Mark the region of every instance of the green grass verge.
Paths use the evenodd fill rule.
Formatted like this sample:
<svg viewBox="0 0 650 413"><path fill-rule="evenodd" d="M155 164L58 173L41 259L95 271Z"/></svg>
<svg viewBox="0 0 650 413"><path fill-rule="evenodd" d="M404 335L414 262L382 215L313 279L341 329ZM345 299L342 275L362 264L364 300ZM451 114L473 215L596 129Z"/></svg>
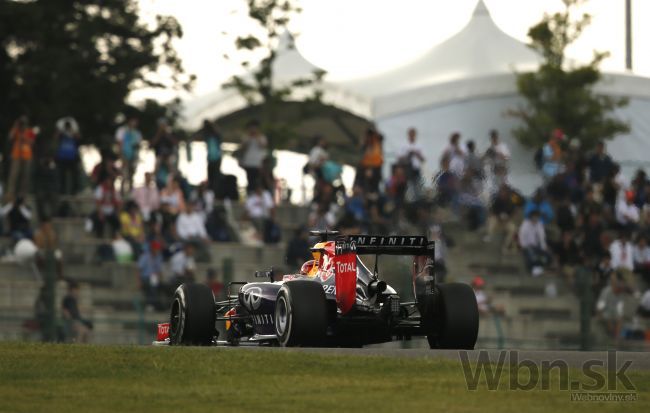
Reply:
<svg viewBox="0 0 650 413"><path fill-rule="evenodd" d="M93 412L154 411L158 412L219 411L312 412L316 411L363 412L399 411L404 412L507 412L608 411L612 410L649 411L650 372L632 372L628 375L638 390L638 401L625 403L570 402L570 392L558 390L558 378L551 379L551 391L490 391L482 384L477 391L468 391L460 362L428 358L399 358L364 356L345 356L281 351L252 351L244 349L197 348L168 348L7 343L0 343L0 411L17 412ZM501 383L507 384L508 373L505 369Z"/></svg>

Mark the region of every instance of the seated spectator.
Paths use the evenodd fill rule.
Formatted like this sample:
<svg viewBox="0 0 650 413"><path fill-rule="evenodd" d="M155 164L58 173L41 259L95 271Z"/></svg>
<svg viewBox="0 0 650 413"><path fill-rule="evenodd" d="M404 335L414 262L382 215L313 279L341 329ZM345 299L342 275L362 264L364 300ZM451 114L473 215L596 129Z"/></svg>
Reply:
<svg viewBox="0 0 650 413"><path fill-rule="evenodd" d="M643 278L646 284L650 285L650 245L648 245L648 239L644 236L640 236L637 242L634 246L633 253L634 269L636 273L640 274Z"/></svg>
<svg viewBox="0 0 650 413"><path fill-rule="evenodd" d="M137 204L133 201L128 201L124 209L120 214L119 218L120 220L121 234L126 241L130 244L136 257L140 254L142 244L145 240L145 230L142 216L141 215Z"/></svg>
<svg viewBox="0 0 650 413"><path fill-rule="evenodd" d="M611 278L614 274L614 270L611 264L611 255L609 251L605 251L599 260L595 269L595 279L593 283L593 289L594 297L598 297L603 289L610 283Z"/></svg>
<svg viewBox="0 0 650 413"><path fill-rule="evenodd" d="M195 247L190 243L185 243L182 248L172 255L170 262L170 267L172 276L171 283L172 290L175 290L180 284L194 282L195 278L196 265L195 258Z"/></svg>
<svg viewBox="0 0 650 413"><path fill-rule="evenodd" d="M529 215L522 223L519 229L519 242L523 252L526 266L534 277L542 275L544 271L544 267L550 263L550 255L547 248L545 231L543 222L540 217L539 210L533 210Z"/></svg>
<svg viewBox="0 0 650 413"><path fill-rule="evenodd" d="M489 243L497 231L502 231L505 236L502 246L502 251L507 251L511 249L514 243L514 237L517 231L517 228L514 220L515 206L513 199L513 194L509 186L502 185L493 200L487 222L487 233L483 240Z"/></svg>
<svg viewBox="0 0 650 413"><path fill-rule="evenodd" d="M393 168L392 173L386 185L386 194L392 202L395 209L399 209L403 206L407 189L407 175L403 166L399 165L394 165ZM413 188L417 191L419 191L419 185L415 184ZM417 183L420 179L418 170L417 177Z"/></svg>
<svg viewBox="0 0 650 413"><path fill-rule="evenodd" d="M90 337L90 333L93 327L92 322L82 318L79 308L79 285L74 281L68 281L68 291L62 302L62 314L65 324L65 329L68 333L67 336L69 341L79 343L87 343Z"/></svg>
<svg viewBox="0 0 650 413"><path fill-rule="evenodd" d="M8 234L16 241L25 238L32 238L32 229L31 225L32 213L29 207L26 205L22 196L18 196L14 202L10 202L3 207L1 211L2 215L6 219L8 226Z"/></svg>
<svg viewBox="0 0 650 413"><path fill-rule="evenodd" d="M271 195L268 191L264 190L262 186L259 184L255 186L253 191L249 194L245 204L247 216L251 221L256 230L258 239L263 240L265 237L265 231L270 222L272 222L275 210L273 199Z"/></svg>
<svg viewBox="0 0 650 413"><path fill-rule="evenodd" d="M637 228L640 218L640 212L638 207L634 203L634 192L630 191L627 191L624 198L619 199L616 204L616 220L620 228L631 232Z"/></svg>
<svg viewBox="0 0 650 413"><path fill-rule="evenodd" d="M573 286L576 267L580 262L581 253L573 232L567 231L563 231L559 242L555 245L554 250L560 269L560 273L565 277L569 285Z"/></svg>
<svg viewBox="0 0 650 413"><path fill-rule="evenodd" d="M575 228L575 219L573 209L568 197L565 197L560 200L557 206L556 211L556 224L561 231L573 231Z"/></svg>
<svg viewBox="0 0 650 413"><path fill-rule="evenodd" d="M116 232L114 238L111 243L112 253L113 251L113 256L118 263L128 263L133 262L135 254L132 245L125 239L121 235L121 234Z"/></svg>
<svg viewBox="0 0 650 413"><path fill-rule="evenodd" d="M289 240L287 247L286 260L287 265L289 266L291 271L300 267L301 265L312 257L309 240L308 233L305 227L299 227L294 233L293 239Z"/></svg>
<svg viewBox="0 0 650 413"><path fill-rule="evenodd" d="M550 204L545 197L544 191L540 188L535 193L532 198L527 201L524 207L524 217L528 219L533 211L537 211L540 217L540 219L543 225L548 225L552 223L554 218L554 214L553 209Z"/></svg>
<svg viewBox="0 0 650 413"><path fill-rule="evenodd" d="M152 218L152 214L158 210L160 206L160 194L155 182L153 173L149 172L144 174L145 180L144 185L134 189L132 196L139 209L145 222L149 222Z"/></svg>
<svg viewBox="0 0 650 413"><path fill-rule="evenodd" d="M184 242L195 241L204 242L208 242L209 240L205 225L205 216L199 211L197 202L191 202L186 210L178 215L176 222L176 233L179 239Z"/></svg>
<svg viewBox="0 0 650 413"><path fill-rule="evenodd" d="M149 309L161 310L165 308L160 301L159 293L163 276L163 258L161 253L162 247L160 241L152 241L143 251L138 260L137 265L139 270L138 281L140 287L144 295L146 307Z"/></svg>
<svg viewBox="0 0 650 413"><path fill-rule="evenodd" d="M626 288L631 291L637 291L636 283L633 271L634 271L634 248L632 243L629 238L629 234L625 231L620 231L617 238L610 245L609 250L611 257L612 268L617 272L621 278L621 282L624 283Z"/></svg>
<svg viewBox="0 0 650 413"><path fill-rule="evenodd" d="M238 235L229 219L227 210L224 205L219 204L213 208L212 213L208 215L206 222L206 229L209 236L213 241L226 242L238 240Z"/></svg>
<svg viewBox="0 0 650 413"><path fill-rule="evenodd" d="M624 313L624 304L623 293L624 289L621 282L616 277L612 277L607 286L602 290L597 302L596 306L598 317L602 320L605 325L606 331L611 338L617 339L620 335Z"/></svg>
<svg viewBox="0 0 650 413"><path fill-rule="evenodd" d="M180 186L180 179L176 175L170 174L167 179L167 184L160 192L160 203L163 210L167 213L175 216L185 210L185 197Z"/></svg>
<svg viewBox="0 0 650 413"><path fill-rule="evenodd" d="M92 226L96 236L101 239L104 235L104 230L106 225L110 226L113 235L119 229L118 212L121 204L121 200L119 195L115 189L112 178L106 177L102 183L96 189L94 194L95 202L95 210L91 216Z"/></svg>
<svg viewBox="0 0 650 413"><path fill-rule="evenodd" d="M207 181L204 181L199 184L197 188L191 192L190 197L190 202L194 202L197 211L204 215L206 219L212 212L214 208L215 195L212 189L210 189Z"/></svg>
<svg viewBox="0 0 650 413"><path fill-rule="evenodd" d="M332 230L336 222L336 216L335 212L336 208L329 204L322 202L313 206L308 218L308 225L310 229L315 230Z"/></svg>
<svg viewBox="0 0 650 413"><path fill-rule="evenodd" d="M363 189L358 185L353 186L353 192L352 196L347 198L345 204L345 213L350 215L351 218L356 222L357 226L365 227L369 220L369 214L366 205L366 200L364 196Z"/></svg>
<svg viewBox="0 0 650 413"><path fill-rule="evenodd" d="M90 179L94 187L100 186L108 177L114 182L119 175L119 170L115 164L116 157L112 152L108 151L103 151L101 155L101 160L93 169L90 176Z"/></svg>
<svg viewBox="0 0 650 413"><path fill-rule="evenodd" d="M647 289L642 296L637 310L637 314L641 317L645 318L646 319L650 319L650 289Z"/></svg>

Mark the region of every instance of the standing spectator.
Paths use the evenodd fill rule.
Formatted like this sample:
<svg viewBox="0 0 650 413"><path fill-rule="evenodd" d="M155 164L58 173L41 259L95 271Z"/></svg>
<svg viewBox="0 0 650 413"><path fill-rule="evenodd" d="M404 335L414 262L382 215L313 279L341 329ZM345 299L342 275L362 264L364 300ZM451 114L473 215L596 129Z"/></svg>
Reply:
<svg viewBox="0 0 650 413"><path fill-rule="evenodd" d="M58 200L60 192L57 166L51 154L46 152L36 159L33 170L33 189L35 200L37 217L52 216L59 214L65 216L70 213L69 209L70 205L67 200L59 205Z"/></svg>
<svg viewBox="0 0 650 413"><path fill-rule="evenodd" d="M546 182L548 181L561 171L562 167L562 151L560 143L564 136L562 129L554 129L547 143L542 148L542 172Z"/></svg>
<svg viewBox="0 0 650 413"><path fill-rule="evenodd" d="M453 132L449 139L449 144L447 148L442 152L441 160L447 158L449 161L449 168L455 175L459 177L463 176L463 174L465 167L465 159L466 155L462 148L460 144L461 136L459 132Z"/></svg>
<svg viewBox="0 0 650 413"><path fill-rule="evenodd" d="M221 147L222 141L222 137L215 123L213 123L206 119L203 123L201 131L201 139L205 142L207 151L207 174L208 186L212 191L216 191L220 180L221 174L222 151Z"/></svg>
<svg viewBox="0 0 650 413"><path fill-rule="evenodd" d="M608 177L613 166L612 158L606 153L605 143L601 141L597 143L594 154L591 157L588 162L589 172L589 179L592 184L600 184Z"/></svg>
<svg viewBox="0 0 650 413"><path fill-rule="evenodd" d="M248 123L246 136L242 140L240 165L246 172L248 184L247 185L247 190L249 193L255 190L259 181L260 170L264 159L267 153L267 148L268 142L266 136L260 131L260 125L258 121L253 120Z"/></svg>
<svg viewBox="0 0 650 413"><path fill-rule="evenodd" d="M550 256L546 241L546 236L543 221L541 220L539 211L533 210L529 215L522 223L519 229L519 242L523 252L527 269L536 277L542 275L544 271L544 267L550 263Z"/></svg>
<svg viewBox="0 0 650 413"><path fill-rule="evenodd" d="M502 185L493 200L487 222L487 234L483 241L490 242L497 231L503 231L505 236L502 246L502 251L510 250L514 243L514 239L517 229L514 219L515 207L512 190L506 185Z"/></svg>
<svg viewBox="0 0 650 413"><path fill-rule="evenodd" d="M110 177L106 177L100 186L97 187L94 194L95 202L95 211L91 216L92 224L96 237L101 238L104 236L104 229L106 224L109 225L113 233L117 231L119 227L118 215L117 214L121 205L121 199L119 195L115 190L113 181Z"/></svg>
<svg viewBox="0 0 650 413"><path fill-rule="evenodd" d="M80 138L78 127L74 118L67 117L60 120L57 124L57 130L54 137L57 147L55 159L57 166L59 178L59 189L63 195L68 195L76 194L79 189L79 151L78 147Z"/></svg>
<svg viewBox="0 0 650 413"><path fill-rule="evenodd" d="M185 197L180 186L180 179L174 175L169 175L168 177L166 186L160 191L160 203L164 210L165 211L175 216L185 210Z"/></svg>
<svg viewBox="0 0 650 413"><path fill-rule="evenodd" d="M135 256L139 256L142 249L142 245L145 240L145 230L142 216L137 205L134 201L128 201L124 209L119 216L122 237L129 243Z"/></svg>
<svg viewBox="0 0 650 413"><path fill-rule="evenodd" d="M493 172L497 169L501 168L507 170L507 165L511 155L508 147L505 143L500 141L499 135L497 130L491 130L489 134L490 136L490 145L483 155L483 159L491 166Z"/></svg>
<svg viewBox="0 0 650 413"><path fill-rule="evenodd" d="M561 235L560 241L556 244L554 249L560 269L560 273L565 277L569 285L573 286L574 282L574 278L576 271L576 267L580 262L581 253L573 233L569 231L563 231Z"/></svg>
<svg viewBox="0 0 650 413"><path fill-rule="evenodd" d="M265 191L269 191L274 199L275 200L279 198L279 195L277 195L277 185L275 177L273 173L274 159L272 156L266 156L263 161L260 169L258 181L262 186Z"/></svg>
<svg viewBox="0 0 650 413"><path fill-rule="evenodd" d="M13 201L17 195L20 196L27 194L29 190L30 184L31 165L33 157L33 148L36 137L36 133L35 129L30 127L28 117L22 116L14 122L13 126L9 133L9 142L11 146L11 163L7 187L6 200Z"/></svg>
<svg viewBox="0 0 650 413"><path fill-rule="evenodd" d="M597 313L600 319L604 322L607 333L612 338L616 339L620 336L620 332L622 325L624 313L624 303L623 296L624 288L622 284L616 276L612 276L608 284L601 292L596 305Z"/></svg>
<svg viewBox="0 0 650 413"><path fill-rule="evenodd" d="M406 168L406 170L409 181L417 183L421 180L421 171L422 165L425 161L424 152L421 146L417 142L417 130L412 127L407 130L407 141L403 147L400 150L398 155L399 163Z"/></svg>
<svg viewBox="0 0 650 413"><path fill-rule="evenodd" d="M441 169L434 178L434 186L436 190L436 200L439 205L444 206L451 206L455 211L457 208L459 185L459 180L458 175L451 171L450 166L450 156L444 156L441 160Z"/></svg>
<svg viewBox="0 0 650 413"><path fill-rule="evenodd" d="M309 171L313 174L316 179L322 179L322 173L321 169L326 161L329 159L329 153L327 150L327 141L323 136L317 135L314 139L315 143L310 151L307 166Z"/></svg>
<svg viewBox="0 0 650 413"><path fill-rule="evenodd" d="M476 298L479 314L483 316L493 314L498 315L502 315L506 312L502 305L493 305L491 297L485 292L485 280L479 276L475 276L472 280L471 285L474 291Z"/></svg>
<svg viewBox="0 0 650 413"><path fill-rule="evenodd" d="M5 205L1 210L3 219L5 217L8 224L9 235L16 241L25 238L32 238L32 229L31 225L32 213L28 206L26 205L22 196L18 196L16 200Z"/></svg>
<svg viewBox="0 0 650 413"><path fill-rule="evenodd" d="M133 176L137 167L139 146L142 139L141 133L138 129L138 117L130 117L125 125L117 129L115 137L120 149L120 157L122 165L122 180L121 191L123 195L132 189Z"/></svg>
<svg viewBox="0 0 650 413"><path fill-rule="evenodd" d="M132 197L137 205L145 221L148 222L152 219L152 214L158 210L160 206L160 194L154 180L154 175L150 172L146 172L144 176L145 180L143 186L135 188L132 194Z"/></svg>
<svg viewBox="0 0 650 413"><path fill-rule="evenodd" d="M374 128L368 128L361 144L362 157L360 163L362 174L363 184L369 194L378 192L379 184L381 180L381 169L383 165L383 138ZM356 172L359 176L359 171Z"/></svg>
<svg viewBox="0 0 650 413"><path fill-rule="evenodd" d="M145 303L148 308L159 310L163 308L159 299L159 293L161 282L163 275L163 260L161 252L162 246L160 242L155 240L150 242L148 246L139 257L137 264L139 271L138 282L145 298Z"/></svg>
<svg viewBox="0 0 650 413"><path fill-rule="evenodd" d="M74 281L68 281L68 291L62 302L62 316L65 322L67 328L65 329L70 333L66 335L70 337L70 341L78 343L87 343L90 337L90 333L92 329L92 323L82 317L79 308L79 285Z"/></svg>
<svg viewBox="0 0 650 413"><path fill-rule="evenodd" d="M468 140L466 144L467 150L465 160L465 174L470 176L473 181L478 181L481 185L484 177L483 162L481 158L476 153L475 142L472 140Z"/></svg>
<svg viewBox="0 0 650 413"><path fill-rule="evenodd" d="M165 118L160 118L157 123L158 128L151 142L151 146L154 150L156 157L156 173L160 172L164 170L167 174L174 173L176 169L178 139L173 133L172 129Z"/></svg>

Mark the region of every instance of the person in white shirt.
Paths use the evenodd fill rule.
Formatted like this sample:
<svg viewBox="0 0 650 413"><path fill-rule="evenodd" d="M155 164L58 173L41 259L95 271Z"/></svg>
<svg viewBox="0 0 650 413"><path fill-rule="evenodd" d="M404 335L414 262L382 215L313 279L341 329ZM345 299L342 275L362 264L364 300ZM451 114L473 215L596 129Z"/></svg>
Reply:
<svg viewBox="0 0 650 413"><path fill-rule="evenodd" d="M634 193L631 191L627 191L624 198L620 197L616 204L616 219L620 226L629 230L633 230L638 225L640 217L640 212L638 207L634 203Z"/></svg>
<svg viewBox="0 0 650 413"><path fill-rule="evenodd" d="M270 193L262 189L261 185L257 185L254 192L249 194L245 204L247 215L251 220L259 236L263 238L264 229L267 222L272 220L274 212L274 204L273 199Z"/></svg>
<svg viewBox="0 0 650 413"><path fill-rule="evenodd" d="M197 210L197 206L195 202L192 202L187 209L179 214L176 221L176 233L180 240L185 241L191 241L195 240L202 241L208 241L208 235L205 226L205 216Z"/></svg>
<svg viewBox="0 0 650 413"><path fill-rule="evenodd" d="M536 210L531 212L528 218L523 221L519 229L519 242L523 252L526 265L531 274L536 277L543 274L544 267L550 263L551 259L546 242L544 225L540 219L540 213Z"/></svg>
<svg viewBox="0 0 650 413"><path fill-rule="evenodd" d="M258 183L263 161L267 154L267 148L268 142L266 136L261 133L259 121L252 121L247 124L247 135L243 138L242 145L242 154L238 164L246 171L248 184L247 185L247 191L252 192Z"/></svg>
<svg viewBox="0 0 650 413"><path fill-rule="evenodd" d="M627 232L623 230L619 232L618 238L611 243L609 249L611 257L611 266L621 277L627 287L628 291L632 291L636 295L640 295L640 292L638 291L634 273L634 247Z"/></svg>
<svg viewBox="0 0 650 413"><path fill-rule="evenodd" d="M327 150L327 143L324 137L318 136L314 138L316 141L314 146L310 151L308 160L309 168L312 173L318 177L321 177L321 168L325 162L329 159L329 154Z"/></svg>
<svg viewBox="0 0 650 413"><path fill-rule="evenodd" d="M421 168L425 160L422 147L417 142L417 130L414 128L409 128L407 134L407 142L400 150L398 155L399 161L403 164L409 166L408 175L411 180L419 180L421 173Z"/></svg>
<svg viewBox="0 0 650 413"><path fill-rule="evenodd" d="M196 270L195 253L194 246L190 243L185 243L181 249L172 255L169 264L172 276L171 282L173 287L176 287L184 282L194 281L195 272Z"/></svg>

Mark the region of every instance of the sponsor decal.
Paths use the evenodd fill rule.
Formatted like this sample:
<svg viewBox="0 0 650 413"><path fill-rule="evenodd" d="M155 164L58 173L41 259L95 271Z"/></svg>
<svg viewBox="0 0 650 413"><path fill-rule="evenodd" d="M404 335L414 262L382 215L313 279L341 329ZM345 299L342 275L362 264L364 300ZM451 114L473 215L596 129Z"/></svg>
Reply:
<svg viewBox="0 0 650 413"><path fill-rule="evenodd" d="M270 314L255 314L257 315L252 315L253 320L255 324L260 325L273 325L274 323L274 317Z"/></svg>
<svg viewBox="0 0 650 413"><path fill-rule="evenodd" d="M363 236L359 235L354 237L354 241L353 242L360 246L378 246L376 247L384 246L407 247L421 247L426 245L427 241L426 237L418 236Z"/></svg>
<svg viewBox="0 0 650 413"><path fill-rule="evenodd" d="M323 285L323 287L325 294L329 295L333 295L336 294L336 289L335 285Z"/></svg>
<svg viewBox="0 0 650 413"><path fill-rule="evenodd" d="M259 308L261 304L262 296L262 291L260 287L250 287L244 292L243 297L244 302L246 306L249 310L255 310Z"/></svg>
<svg viewBox="0 0 650 413"><path fill-rule="evenodd" d="M169 332L170 324L168 323L160 323L156 326L158 327L157 334L157 341L162 341L166 340L169 336Z"/></svg>
<svg viewBox="0 0 650 413"><path fill-rule="evenodd" d="M322 281L325 282L329 279L334 275L333 268L334 268L332 258L328 255L324 255L323 258L322 262L322 266L319 272L319 276Z"/></svg>

